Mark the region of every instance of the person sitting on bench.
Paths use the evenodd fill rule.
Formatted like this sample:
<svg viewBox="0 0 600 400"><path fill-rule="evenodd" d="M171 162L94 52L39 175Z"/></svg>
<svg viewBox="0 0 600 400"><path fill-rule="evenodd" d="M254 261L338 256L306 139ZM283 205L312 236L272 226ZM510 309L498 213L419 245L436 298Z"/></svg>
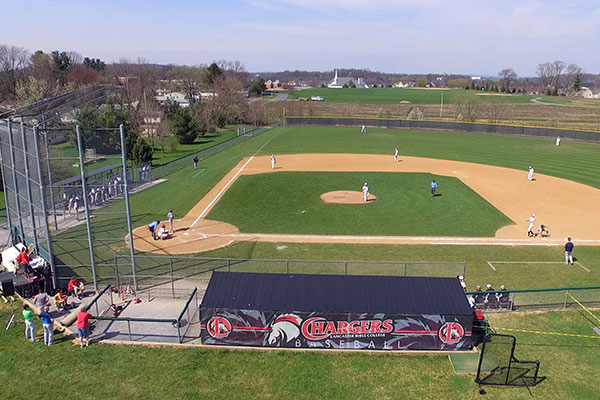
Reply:
<svg viewBox="0 0 600 400"><path fill-rule="evenodd" d="M477 285L476 287L476 291L477 293L473 295L473 298L475 305L476 308L481 308L484 306L485 300L485 296L482 290L481 286Z"/></svg>
<svg viewBox="0 0 600 400"><path fill-rule="evenodd" d="M493 309L499 308L498 307L498 301L497 294L495 293L487 293L486 296L486 308ZM491 284L487 284L486 289L487 292L493 292L495 291L492 286Z"/></svg>
<svg viewBox="0 0 600 400"><path fill-rule="evenodd" d="M80 280L75 277L72 277L68 284L67 289L67 293L75 296L81 299L84 297L84 293L85 289L84 285Z"/></svg>
<svg viewBox="0 0 600 400"><path fill-rule="evenodd" d="M497 293L498 304L500 308L503 308L512 309L512 305L510 299L510 292L506 291L506 290L505 285L501 285L500 288L501 291L505 291L506 292L501 293Z"/></svg>

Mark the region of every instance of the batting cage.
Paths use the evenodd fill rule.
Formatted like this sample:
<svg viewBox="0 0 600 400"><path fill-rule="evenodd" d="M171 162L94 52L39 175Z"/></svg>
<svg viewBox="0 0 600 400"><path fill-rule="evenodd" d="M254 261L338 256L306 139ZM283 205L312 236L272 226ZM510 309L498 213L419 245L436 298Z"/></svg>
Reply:
<svg viewBox="0 0 600 400"><path fill-rule="evenodd" d="M488 334L484 339L481 351L475 382L480 385L513 386L534 387L546 378L538 375L540 365L539 361L525 361L517 359L514 354L516 345L516 339L513 335L492 334Z"/></svg>
<svg viewBox="0 0 600 400"><path fill-rule="evenodd" d="M472 336L474 314L457 278L430 278L424 277L285 274L222 272L215 271L212 276L200 306L201 336L202 344L294 348L373 350L444 350L448 351L469 350L473 347Z"/></svg>

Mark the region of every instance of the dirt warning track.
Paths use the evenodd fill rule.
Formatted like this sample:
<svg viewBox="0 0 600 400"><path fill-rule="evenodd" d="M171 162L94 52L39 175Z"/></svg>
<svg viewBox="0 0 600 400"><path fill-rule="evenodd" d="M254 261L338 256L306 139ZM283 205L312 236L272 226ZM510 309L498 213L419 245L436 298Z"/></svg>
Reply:
<svg viewBox="0 0 600 400"><path fill-rule="evenodd" d="M338 243L422 244L499 245L562 245L567 236L573 237L577 244L600 245L600 213L596 210L600 202L600 190L589 186L564 179L535 173L534 181L527 181L527 171L465 162L413 157L402 157L395 163L391 155L333 154L295 154L277 156L276 169L271 169L270 156L246 157L216 185L181 219L175 221L176 230L172 238L165 240L152 240L146 225L136 228L133 232L135 248L140 251L158 254L184 254L197 253L226 246L235 241ZM204 218L225 192L240 175L274 172L279 171L306 171L423 172L458 178L517 224L500 228L492 238L375 236L312 235L241 233L235 226L222 222L208 220ZM536 228L542 223L550 227L552 237L548 239L526 238L527 224L526 220L533 211L536 215Z"/></svg>

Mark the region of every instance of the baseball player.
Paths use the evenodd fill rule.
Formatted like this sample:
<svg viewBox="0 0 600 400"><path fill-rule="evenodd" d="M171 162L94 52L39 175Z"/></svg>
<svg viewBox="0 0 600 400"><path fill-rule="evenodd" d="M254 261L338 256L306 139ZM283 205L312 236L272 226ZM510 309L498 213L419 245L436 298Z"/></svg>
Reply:
<svg viewBox="0 0 600 400"><path fill-rule="evenodd" d="M529 166L528 171L528 181L532 181L534 172L534 170L532 166Z"/></svg>
<svg viewBox="0 0 600 400"><path fill-rule="evenodd" d="M436 192L438 185L436 181L434 180L430 183L431 191L431 196L434 197L436 196Z"/></svg>
<svg viewBox="0 0 600 400"><path fill-rule="evenodd" d="M557 136L555 144L557 145L555 146L560 146L560 142L561 140L560 136Z"/></svg>
<svg viewBox="0 0 600 400"><path fill-rule="evenodd" d="M169 233L171 233L171 235L174 231L173 224L174 217L172 209L168 212L167 216L169 223Z"/></svg>
<svg viewBox="0 0 600 400"><path fill-rule="evenodd" d="M567 242L564 247L565 251L565 258L566 264L569 264L574 265L574 263L572 253L574 246L574 245L571 241L571 237L568 237Z"/></svg>
<svg viewBox="0 0 600 400"><path fill-rule="evenodd" d="M367 182L365 182L362 188L363 196L365 202L368 202L369 192L369 187Z"/></svg>
<svg viewBox="0 0 600 400"><path fill-rule="evenodd" d="M534 237L535 235L533 231L534 226L535 222L535 215L536 214L532 213L530 218L527 221L529 222L528 231L528 237Z"/></svg>
<svg viewBox="0 0 600 400"><path fill-rule="evenodd" d="M394 162L397 162L398 160L398 150L396 147L394 150Z"/></svg>
<svg viewBox="0 0 600 400"><path fill-rule="evenodd" d="M365 133L367 132L366 130L366 126L364 125L362 125L361 129L361 133Z"/></svg>
<svg viewBox="0 0 600 400"><path fill-rule="evenodd" d="M276 160L275 156L273 154L270 156L271 164L271 168L273 169L275 168Z"/></svg>

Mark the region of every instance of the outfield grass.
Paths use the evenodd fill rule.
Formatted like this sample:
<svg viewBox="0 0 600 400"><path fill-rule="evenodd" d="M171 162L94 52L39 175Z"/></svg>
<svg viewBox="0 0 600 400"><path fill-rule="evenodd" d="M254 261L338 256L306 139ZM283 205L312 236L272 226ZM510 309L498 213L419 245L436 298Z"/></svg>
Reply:
<svg viewBox="0 0 600 400"><path fill-rule="evenodd" d="M7 330L0 330L0 377L5 397L11 399L28 399L37 388L49 387L54 393L68 393L70 397L93 399L121 398L132 399L240 399L253 398L308 399L369 398L392 399L404 398L461 399L478 396L473 375L455 375L446 355L406 355L352 353L235 351L191 348L136 347L94 344L82 350L61 335L55 337L56 344L48 348L40 342L32 344L24 339L23 323ZM595 398L600 386L600 349L598 340L516 333L518 339L516 356L522 359L539 359L541 363L540 373L548 378L532 391L536 397L546 399ZM591 335L590 323L577 311L533 314L504 314L491 316L492 327L516 328ZM530 396L524 388L492 388L487 388L487 399L526 399ZM0 305L0 320L4 326L10 314L6 305ZM41 323L36 321L38 336L41 339Z"/></svg>
<svg viewBox="0 0 600 400"><path fill-rule="evenodd" d="M340 89L322 88L312 88L299 90L289 93L289 99L308 98L315 96L322 96L325 102L340 103L379 104L398 104L403 101L413 104L441 104L442 93L444 104L455 104L458 98L466 93L473 93L479 95L480 102L485 103L493 101L497 103L528 103L537 96L511 95L482 93L477 91L466 91L462 89L434 89L400 88ZM571 101L563 97L544 96L538 101L548 103L570 104Z"/></svg>
<svg viewBox="0 0 600 400"><path fill-rule="evenodd" d="M207 218L231 223L243 232L256 233L414 236L493 236L498 229L513 222L457 178L420 173L325 172L277 172L273 173L240 176L210 212ZM346 190L359 192L364 181L369 182L371 193L377 196L377 200L362 204L327 204L319 196L325 192ZM431 197L428 184L435 179L440 188L436 197Z"/></svg>

